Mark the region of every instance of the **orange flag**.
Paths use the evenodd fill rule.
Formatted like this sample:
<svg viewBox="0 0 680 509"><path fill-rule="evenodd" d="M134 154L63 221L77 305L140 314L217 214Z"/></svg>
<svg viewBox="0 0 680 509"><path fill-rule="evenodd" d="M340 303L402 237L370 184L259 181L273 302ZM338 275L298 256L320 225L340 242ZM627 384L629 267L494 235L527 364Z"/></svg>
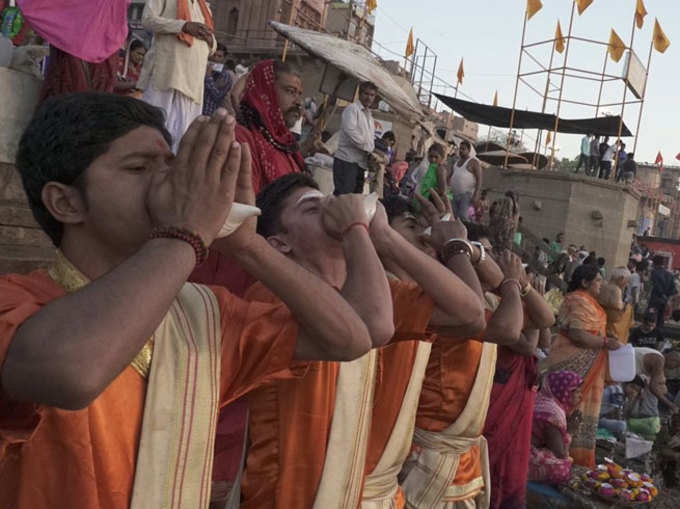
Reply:
<svg viewBox="0 0 680 509"><path fill-rule="evenodd" d="M409 34L405 50L405 58L407 58L413 54L415 50L414 49L413 32L413 28L411 28Z"/></svg>
<svg viewBox="0 0 680 509"><path fill-rule="evenodd" d="M366 4L365 5L369 15L377 8L377 0L366 0Z"/></svg>
<svg viewBox="0 0 680 509"><path fill-rule="evenodd" d="M565 46L565 41L564 37L562 33L561 26L559 20L558 21L555 33L555 50L560 53L563 53Z"/></svg>
<svg viewBox="0 0 680 509"><path fill-rule="evenodd" d="M593 0L575 0L577 5L579 15L580 15L592 4Z"/></svg>
<svg viewBox="0 0 680 509"><path fill-rule="evenodd" d="M462 84L463 83L464 73L463 63L463 59L461 57L461 59L457 73L457 80L458 84Z"/></svg>
<svg viewBox="0 0 680 509"><path fill-rule="evenodd" d="M493 102L493 106L498 106L498 99L497 90L494 95Z"/></svg>
<svg viewBox="0 0 680 509"><path fill-rule="evenodd" d="M653 34L653 40L654 48L661 53L664 53L670 45L670 41L669 40L663 31L657 19L655 17L655 24Z"/></svg>
<svg viewBox="0 0 680 509"><path fill-rule="evenodd" d="M551 142L552 138L551 137L551 133L552 132L548 131L545 142L545 146L548 146Z"/></svg>
<svg viewBox="0 0 680 509"><path fill-rule="evenodd" d="M626 48L625 44L618 35L612 28L611 30L608 52L610 56L614 62L618 62L623 55Z"/></svg>
<svg viewBox="0 0 680 509"><path fill-rule="evenodd" d="M635 18L636 24L638 28L642 28L644 22L644 18L647 14L647 12L643 2L643 0L637 0L637 3L635 13Z"/></svg>
<svg viewBox="0 0 680 509"><path fill-rule="evenodd" d="M543 6L541 0L527 0L527 5L526 9L527 19L530 20Z"/></svg>

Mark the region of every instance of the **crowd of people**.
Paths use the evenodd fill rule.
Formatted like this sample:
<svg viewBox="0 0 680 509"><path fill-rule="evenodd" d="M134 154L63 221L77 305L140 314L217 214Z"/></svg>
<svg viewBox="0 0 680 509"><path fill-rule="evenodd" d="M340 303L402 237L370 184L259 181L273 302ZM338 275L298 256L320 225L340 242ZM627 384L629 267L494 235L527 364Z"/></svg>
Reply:
<svg viewBox="0 0 680 509"><path fill-rule="evenodd" d="M144 8L144 26L155 34L150 48L128 41L123 55L83 67L81 57L54 47L47 71L45 97L21 138L16 163L34 216L57 250L55 261L45 270L0 276L0 506L17 508L80 507L108 509L163 507L260 508L468 508L519 509L527 506L527 483L567 484L574 464L594 468L599 428L623 439L630 432L659 443L665 479L672 479L680 457L678 425L663 417L679 413L680 355L664 335L664 320L675 312L676 281L663 259L633 245L629 267L607 268L605 259L565 241L563 232L530 252L523 249L519 198L510 191L491 201L471 143L429 143L422 158L397 158L395 133L376 134L372 111L380 92L373 82L360 83L356 101L343 110L335 151L328 151L330 133L317 132L318 107L304 96L301 73L289 63L263 59L242 72L214 36L210 11L204 1L150 0ZM609 383L608 352L634 345L636 377L624 385ZM334 194L326 196L306 168L304 156L325 151L332 159ZM377 168L385 168L381 200L367 194ZM598 158L602 178L608 178L612 159ZM59 79L65 71L81 73L68 87Z"/></svg>
<svg viewBox="0 0 680 509"><path fill-rule="evenodd" d="M596 177L600 179L609 180L614 169L615 182L633 183L637 172L637 166L634 159L634 153L625 151L626 145L620 140L610 146L609 136L604 136L601 141L599 136L587 133L581 140L581 146L575 173L579 173L583 166L586 175Z"/></svg>

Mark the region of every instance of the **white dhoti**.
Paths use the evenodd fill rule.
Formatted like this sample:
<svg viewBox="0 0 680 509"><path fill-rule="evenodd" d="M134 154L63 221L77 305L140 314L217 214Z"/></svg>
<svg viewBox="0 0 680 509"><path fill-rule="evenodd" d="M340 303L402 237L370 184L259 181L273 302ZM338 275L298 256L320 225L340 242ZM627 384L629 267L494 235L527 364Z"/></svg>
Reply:
<svg viewBox="0 0 680 509"><path fill-rule="evenodd" d="M172 137L172 151L176 154L179 147L180 140L194 119L198 117L202 111L202 104L194 101L190 98L175 89L159 90L152 85L154 84L149 84L142 94L142 100L164 110L166 117L166 126Z"/></svg>

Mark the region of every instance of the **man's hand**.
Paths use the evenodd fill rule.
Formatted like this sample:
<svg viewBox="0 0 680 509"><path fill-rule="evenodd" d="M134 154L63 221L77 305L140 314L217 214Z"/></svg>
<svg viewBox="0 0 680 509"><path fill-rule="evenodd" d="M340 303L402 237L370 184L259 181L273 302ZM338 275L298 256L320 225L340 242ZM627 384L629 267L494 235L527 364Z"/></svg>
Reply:
<svg viewBox="0 0 680 509"><path fill-rule="evenodd" d="M506 279L514 279L522 282L526 277L526 275L520 258L509 250L504 250L497 259L498 263Z"/></svg>
<svg viewBox="0 0 680 509"><path fill-rule="evenodd" d="M177 156L167 171L159 172L155 174L147 196L147 206L154 225L172 226L189 230L200 236L206 245L211 244L228 216L235 195L237 178L239 174L241 157L241 146L234 142L235 118L226 115L225 109L219 109L212 118L200 117L194 121L182 139Z"/></svg>
<svg viewBox="0 0 680 509"><path fill-rule="evenodd" d="M464 224L458 219L450 221L438 221L432 225L431 235L422 235L422 240L433 247L439 254L447 241L453 239L467 239L467 230Z"/></svg>
<svg viewBox="0 0 680 509"><path fill-rule="evenodd" d="M212 42L213 34L210 28L206 25L202 23L189 21L182 26L182 31L199 39L203 40L210 46L212 46Z"/></svg>
<svg viewBox="0 0 680 509"><path fill-rule="evenodd" d="M440 221L448 214L452 215L452 210L451 203L446 195L440 196L435 189L430 189L430 200L425 199L422 195L418 194L415 195L421 206L423 216L426 220L429 226L433 226L435 223Z"/></svg>
<svg viewBox="0 0 680 509"><path fill-rule="evenodd" d="M327 197L322 204L322 219L324 228L329 235L337 239L341 239L344 232L354 223L362 223L368 227L368 219L365 208L364 196L360 194L348 194L344 195Z"/></svg>

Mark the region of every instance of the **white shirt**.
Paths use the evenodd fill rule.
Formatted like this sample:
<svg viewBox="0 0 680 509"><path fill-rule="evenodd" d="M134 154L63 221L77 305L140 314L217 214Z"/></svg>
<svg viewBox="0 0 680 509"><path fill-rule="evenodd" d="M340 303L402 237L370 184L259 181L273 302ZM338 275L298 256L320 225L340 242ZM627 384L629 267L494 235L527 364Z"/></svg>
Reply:
<svg viewBox="0 0 680 509"><path fill-rule="evenodd" d="M608 146L604 153L602 157L602 161L607 161L611 162L613 159L614 154L614 150L612 146Z"/></svg>
<svg viewBox="0 0 680 509"><path fill-rule="evenodd" d="M336 158L346 162L358 164L362 168L367 169L367 155L374 150L374 136L375 130L373 118L370 109L365 107L358 101L346 107L342 114L340 134L338 148L334 155Z"/></svg>
<svg viewBox="0 0 680 509"><path fill-rule="evenodd" d="M186 21L177 19L177 0L148 0L144 9L142 19L143 26L154 34L152 45L145 59L138 83L140 89L145 90L151 84L158 90L163 91L172 89L181 93L196 103L203 104L204 78L209 55L216 48L214 36L211 48L202 40L195 37L191 47L177 38ZM192 21L204 23L203 15L198 1L188 1Z"/></svg>

